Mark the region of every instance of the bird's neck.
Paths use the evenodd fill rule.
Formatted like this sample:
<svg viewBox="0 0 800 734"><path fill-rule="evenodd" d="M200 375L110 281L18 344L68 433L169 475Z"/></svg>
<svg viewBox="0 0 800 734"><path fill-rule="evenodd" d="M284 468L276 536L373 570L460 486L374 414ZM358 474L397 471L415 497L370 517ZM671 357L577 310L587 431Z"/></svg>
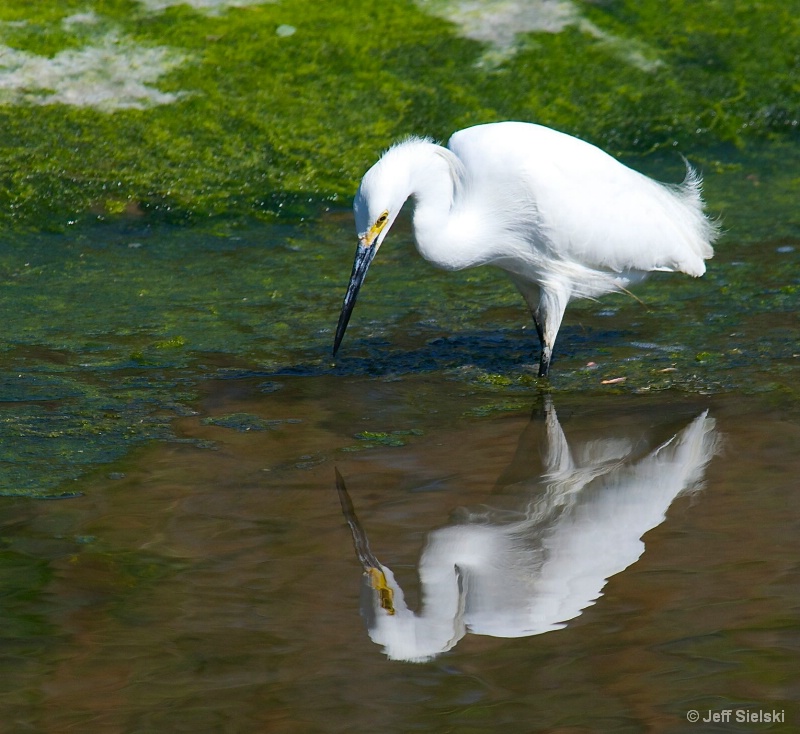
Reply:
<svg viewBox="0 0 800 734"><path fill-rule="evenodd" d="M430 143L421 145L410 162L411 168L409 172L410 195L415 201L413 220L417 249L424 258L438 267L448 270L458 270L483 263L486 250L478 245L487 239L481 235L482 223L472 216L470 207L464 204L469 200L469 179L461 161L449 149Z"/></svg>

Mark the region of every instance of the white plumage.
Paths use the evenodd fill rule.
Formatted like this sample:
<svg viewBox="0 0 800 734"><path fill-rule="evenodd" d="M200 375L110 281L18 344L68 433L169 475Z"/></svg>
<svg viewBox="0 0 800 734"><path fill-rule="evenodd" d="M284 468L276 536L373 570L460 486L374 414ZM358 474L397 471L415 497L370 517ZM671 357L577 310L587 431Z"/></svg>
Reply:
<svg viewBox="0 0 800 734"><path fill-rule="evenodd" d="M425 139L411 138L389 149L365 175L353 203L359 244L335 339L334 353L338 349L366 271L407 198L415 199L414 234L420 255L437 266L451 271L490 263L506 271L523 295L533 315L542 346L539 375L548 373L552 350L566 306L572 298L594 298L642 280L651 271L679 271L696 277L705 273L705 260L712 257L716 226L704 215L699 176L691 167L683 184L665 186L631 169L589 143L542 126L516 121L475 126L453 134L445 148Z"/></svg>

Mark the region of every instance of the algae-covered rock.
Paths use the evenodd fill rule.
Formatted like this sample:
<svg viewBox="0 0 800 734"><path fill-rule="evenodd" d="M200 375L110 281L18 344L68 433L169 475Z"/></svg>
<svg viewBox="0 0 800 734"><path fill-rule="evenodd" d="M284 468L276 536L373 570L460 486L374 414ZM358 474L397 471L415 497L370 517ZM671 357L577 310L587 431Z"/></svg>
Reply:
<svg viewBox="0 0 800 734"><path fill-rule="evenodd" d="M311 202L348 200L361 173L383 147L409 132L444 138L456 128L506 117L537 121L586 137L620 154L674 146L689 155L703 146L725 142L741 145L758 136L796 133L800 114L800 14L796 3L709 2L705 3L616 2L462 3L427 0L407 3L213 0L34 3L10 0L0 7L0 217L39 227L61 227L76 219L145 212L180 221L218 216L303 215Z"/></svg>

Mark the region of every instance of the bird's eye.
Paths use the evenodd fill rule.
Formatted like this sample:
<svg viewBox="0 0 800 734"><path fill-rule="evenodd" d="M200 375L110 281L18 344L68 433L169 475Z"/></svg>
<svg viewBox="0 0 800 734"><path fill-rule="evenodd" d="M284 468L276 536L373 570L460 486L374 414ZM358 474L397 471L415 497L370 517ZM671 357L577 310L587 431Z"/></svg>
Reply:
<svg viewBox="0 0 800 734"><path fill-rule="evenodd" d="M384 225L388 218L388 212L385 212L380 215L376 221L377 226L378 225Z"/></svg>

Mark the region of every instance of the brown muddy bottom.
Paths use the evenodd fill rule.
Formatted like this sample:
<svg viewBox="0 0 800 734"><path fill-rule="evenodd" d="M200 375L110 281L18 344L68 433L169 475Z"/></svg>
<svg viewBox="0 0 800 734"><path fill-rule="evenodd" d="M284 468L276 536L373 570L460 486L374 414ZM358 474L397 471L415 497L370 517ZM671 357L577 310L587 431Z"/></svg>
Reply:
<svg viewBox="0 0 800 734"><path fill-rule="evenodd" d="M753 398L642 396L576 397L514 394L512 402L471 392L456 382L324 377L219 381L209 384L198 415L181 419L177 432L193 442L152 445L133 455L113 475L98 477L81 498L49 502L9 499L0 507L4 597L0 704L5 731L90 732L467 732L790 731L800 723L798 537L799 416Z"/></svg>

